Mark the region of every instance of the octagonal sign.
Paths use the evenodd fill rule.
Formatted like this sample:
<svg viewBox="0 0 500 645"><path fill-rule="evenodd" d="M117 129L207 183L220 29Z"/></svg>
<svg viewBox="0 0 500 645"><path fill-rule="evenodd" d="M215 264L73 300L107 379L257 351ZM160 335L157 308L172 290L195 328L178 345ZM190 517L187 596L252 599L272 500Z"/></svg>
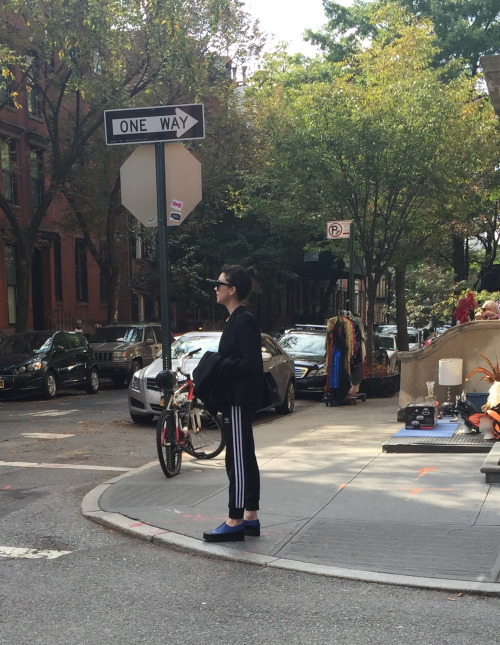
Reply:
<svg viewBox="0 0 500 645"><path fill-rule="evenodd" d="M202 199L201 163L180 143L164 143L167 215L167 226L179 226ZM146 227L154 227L158 225L157 216L155 145L140 145L130 156L121 167L120 171L122 204Z"/></svg>

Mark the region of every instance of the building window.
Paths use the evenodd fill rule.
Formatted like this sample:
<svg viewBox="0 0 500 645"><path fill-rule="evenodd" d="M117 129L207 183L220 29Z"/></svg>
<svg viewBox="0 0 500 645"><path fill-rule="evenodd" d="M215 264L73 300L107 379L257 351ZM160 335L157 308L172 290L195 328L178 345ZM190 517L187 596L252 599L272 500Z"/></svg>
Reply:
<svg viewBox="0 0 500 645"><path fill-rule="evenodd" d="M12 139L0 138L0 155L2 170L2 176L4 197L10 204L18 204L18 186L16 168L17 159L16 150L16 142Z"/></svg>
<svg viewBox="0 0 500 645"><path fill-rule="evenodd" d="M88 289L87 266L87 252L84 240L82 239L75 239L75 271L76 293L76 297L77 301L88 302Z"/></svg>
<svg viewBox="0 0 500 645"><path fill-rule="evenodd" d="M56 238L53 242L54 270L54 279L55 297L56 301L62 301L62 270L61 247L61 242L60 238Z"/></svg>
<svg viewBox="0 0 500 645"><path fill-rule="evenodd" d="M13 75L8 67L4 74L0 78L0 108L7 107L14 108L15 106L12 96L13 86Z"/></svg>
<svg viewBox="0 0 500 645"><path fill-rule="evenodd" d="M17 283L16 260L16 247L11 244L6 244L6 272L7 292L8 322L9 326L14 326L16 322L17 306Z"/></svg>
<svg viewBox="0 0 500 645"><path fill-rule="evenodd" d="M29 88L28 95L28 108L30 115L40 118L42 117L42 96L41 92L36 84L34 84Z"/></svg>
<svg viewBox="0 0 500 645"><path fill-rule="evenodd" d="M27 93L28 105L28 110L31 116L42 118L42 93L38 84L38 75L39 61L37 56L31 56L31 64L28 77Z"/></svg>
<svg viewBox="0 0 500 645"><path fill-rule="evenodd" d="M44 186L43 152L39 149L31 149L29 154L31 179L31 188L32 208L36 209L40 204L43 198Z"/></svg>

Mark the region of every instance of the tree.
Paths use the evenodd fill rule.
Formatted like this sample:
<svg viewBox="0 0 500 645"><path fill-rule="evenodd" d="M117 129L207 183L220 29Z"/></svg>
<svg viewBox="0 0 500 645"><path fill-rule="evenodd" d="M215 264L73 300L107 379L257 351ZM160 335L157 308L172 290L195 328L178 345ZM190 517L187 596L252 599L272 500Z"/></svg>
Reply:
<svg viewBox="0 0 500 645"><path fill-rule="evenodd" d="M301 226L301 236L314 228L317 236L324 236L325 222L330 219L352 219L355 225L357 245L365 262L368 300L367 327L370 347L377 287L384 273L397 259L406 242L419 227L435 226L439 216L432 206L451 196L458 180L469 168L459 163L471 153L471 129L485 106L471 100L473 85L464 75L442 84L441 74L429 65L436 52L430 24L426 21L417 21L403 12L391 10L376 15L377 22L381 25L369 47L338 63L316 61L306 68L280 59L267 73L255 77L256 89L250 98L255 102L255 120L269 139L268 160L263 172L249 182L248 209L278 226ZM487 109L490 120L495 120Z"/></svg>
<svg viewBox="0 0 500 645"><path fill-rule="evenodd" d="M49 3L38 0L3 0L1 4L7 19L0 24L1 40L10 50L27 54L20 82L35 86L42 96L41 112L47 131L50 153L46 170L45 190L29 221L19 222L8 202L0 195L0 206L9 222L18 246L18 304L17 331L25 330L27 324L31 262L39 228L52 202L62 190L80 219L87 244L94 244L89 220L83 225L87 212L72 187L78 165L84 168L89 160L89 146L102 138L103 111L108 108L136 106L142 102L164 102L188 95L197 98L197 83L202 69L205 79L217 69L223 74L228 59L249 56L259 45L256 32L243 13L239 0L192 0L180 3L173 0L126 0L117 4L90 0L54 0ZM110 222L106 248L93 256L112 279L116 276L109 263L113 261L112 240L116 226ZM107 196L118 205L116 175L109 184ZM105 208L111 220L120 209L113 206Z"/></svg>
<svg viewBox="0 0 500 645"><path fill-rule="evenodd" d="M436 51L433 57L433 65L442 71L444 83L449 77L455 77L464 71L472 78L479 72L481 56L500 52L500 14L497 0L463 0L459 3L454 0L361 0L348 8L327 0L324 4L328 21L320 32L308 31L307 38L322 48L330 59L336 61L341 60L361 50L385 28L384 22L376 19L382 7L401 7L420 19L426 18L432 21ZM450 256L453 263L456 283L460 283L469 278L469 263L468 236L473 228L473 212L464 215L464 221L449 233ZM488 247L491 251L489 229L489 217L482 237L488 239ZM476 88L480 96L484 96L484 89L478 84ZM463 204L458 204L460 210Z"/></svg>
<svg viewBox="0 0 500 645"><path fill-rule="evenodd" d="M433 59L436 66L442 67L453 60L463 60L470 76L475 76L480 66L480 58L485 55L498 53L500 40L500 14L497 0L413 0L359 0L351 6L347 7L325 0L324 5L327 22L319 32L307 30L307 39L320 46L332 60L341 60L363 47L366 40L375 38L383 26L372 19L382 7L400 6L420 19L425 18L432 20L434 27L436 52Z"/></svg>

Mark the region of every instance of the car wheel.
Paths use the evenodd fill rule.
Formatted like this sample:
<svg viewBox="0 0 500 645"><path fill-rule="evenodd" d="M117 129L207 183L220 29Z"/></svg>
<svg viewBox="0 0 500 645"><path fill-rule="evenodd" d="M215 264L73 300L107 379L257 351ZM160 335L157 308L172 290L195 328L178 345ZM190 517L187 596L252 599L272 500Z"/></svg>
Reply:
<svg viewBox="0 0 500 645"><path fill-rule="evenodd" d="M57 391L58 387L56 377L54 373L49 370L45 375L43 379L42 386L42 392L44 397L48 399L52 399L57 395Z"/></svg>
<svg viewBox="0 0 500 645"><path fill-rule="evenodd" d="M149 414L147 415L138 415L132 412L129 412L131 418L134 423L141 424L151 423L153 420L154 416Z"/></svg>
<svg viewBox="0 0 500 645"><path fill-rule="evenodd" d="M289 381L287 386L285 398L283 402L280 406L275 407L276 414L281 414L283 415L292 413L294 409L295 403L295 385L293 381Z"/></svg>
<svg viewBox="0 0 500 645"><path fill-rule="evenodd" d="M89 394L96 394L99 389L99 375L96 369L92 369L88 377L86 387L86 392Z"/></svg>

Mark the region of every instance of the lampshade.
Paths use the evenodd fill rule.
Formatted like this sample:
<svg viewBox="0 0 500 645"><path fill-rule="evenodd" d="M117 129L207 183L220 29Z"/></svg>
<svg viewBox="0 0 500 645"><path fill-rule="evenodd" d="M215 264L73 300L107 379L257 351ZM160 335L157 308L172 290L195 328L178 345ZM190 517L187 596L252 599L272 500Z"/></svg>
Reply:
<svg viewBox="0 0 500 645"><path fill-rule="evenodd" d="M439 374L438 379L440 385L449 386L462 385L463 359L457 358L439 359Z"/></svg>

